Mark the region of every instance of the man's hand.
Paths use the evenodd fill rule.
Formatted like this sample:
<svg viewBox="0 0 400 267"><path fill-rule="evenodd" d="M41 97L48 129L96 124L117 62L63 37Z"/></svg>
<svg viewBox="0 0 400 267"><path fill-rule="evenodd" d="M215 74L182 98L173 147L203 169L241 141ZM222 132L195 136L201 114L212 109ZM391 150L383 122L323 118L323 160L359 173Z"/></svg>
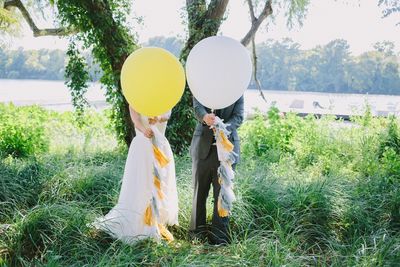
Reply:
<svg viewBox="0 0 400 267"><path fill-rule="evenodd" d="M215 114L211 113L208 113L210 114L206 114L203 118L203 121L209 126L211 126L215 124Z"/></svg>

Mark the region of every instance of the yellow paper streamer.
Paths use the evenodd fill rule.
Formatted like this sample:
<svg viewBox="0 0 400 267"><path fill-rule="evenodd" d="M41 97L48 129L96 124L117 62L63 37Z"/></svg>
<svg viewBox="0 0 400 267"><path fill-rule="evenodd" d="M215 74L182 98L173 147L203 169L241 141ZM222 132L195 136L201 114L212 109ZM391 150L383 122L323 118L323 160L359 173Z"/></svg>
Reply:
<svg viewBox="0 0 400 267"><path fill-rule="evenodd" d="M154 225L154 219L152 215L152 212L151 205L150 203L146 209L144 216L144 221L146 225L150 226Z"/></svg>
<svg viewBox="0 0 400 267"><path fill-rule="evenodd" d="M227 217L229 215L229 211L223 208L222 207L221 203L221 199L219 199L218 204L218 213L220 217Z"/></svg>
<svg viewBox="0 0 400 267"><path fill-rule="evenodd" d="M161 167L165 167L169 162L169 160L166 156L159 148L154 145L153 144L153 149L155 157Z"/></svg>
<svg viewBox="0 0 400 267"><path fill-rule="evenodd" d="M172 242L174 239L174 238L171 232L162 224L158 224L158 228L160 232L160 233L168 242Z"/></svg>
<svg viewBox="0 0 400 267"><path fill-rule="evenodd" d="M233 151L234 145L233 145L222 131L220 131L220 136L222 140L221 143L225 149L226 150L229 152Z"/></svg>

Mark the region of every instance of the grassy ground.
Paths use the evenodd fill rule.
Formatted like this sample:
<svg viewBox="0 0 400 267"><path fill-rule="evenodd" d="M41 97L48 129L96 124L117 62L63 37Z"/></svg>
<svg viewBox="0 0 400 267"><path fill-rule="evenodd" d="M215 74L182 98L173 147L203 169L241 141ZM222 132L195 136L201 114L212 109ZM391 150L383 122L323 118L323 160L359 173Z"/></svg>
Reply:
<svg viewBox="0 0 400 267"><path fill-rule="evenodd" d="M176 158L177 178L180 212L180 226L172 229L177 240L170 244L144 240L130 247L87 226L98 216L107 212L117 201L127 151L118 147L107 125L107 119L102 114L88 114L87 125L79 128L71 114L50 113L40 109L24 110L2 106L0 111L14 116L36 114L31 120L40 120L44 136L29 137L41 139L45 144L32 150L19 148L24 139L16 135L7 142L15 145L4 146L0 165L0 266L143 266L396 266L400 261L400 143L398 124L395 120L371 118L368 114L361 118L354 118L353 127L334 127L331 118L316 120L311 118L301 119L291 115L283 119L271 111L268 117L258 116L241 128L243 157L237 171L235 191L237 195L231 222L233 243L223 248L188 240L187 235L192 196L190 160L188 156ZM0 134L28 130L14 126L22 123L14 118L7 123L0 124ZM8 155L11 149L29 152Z"/></svg>

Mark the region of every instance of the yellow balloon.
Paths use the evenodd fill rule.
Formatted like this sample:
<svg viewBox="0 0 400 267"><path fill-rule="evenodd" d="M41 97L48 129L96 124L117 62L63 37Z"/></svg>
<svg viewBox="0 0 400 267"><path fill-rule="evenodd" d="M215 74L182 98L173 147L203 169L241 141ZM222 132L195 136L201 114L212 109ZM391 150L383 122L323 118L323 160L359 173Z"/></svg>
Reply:
<svg viewBox="0 0 400 267"><path fill-rule="evenodd" d="M182 96L185 85L185 77L184 70L180 62L174 55L162 48L150 47L139 49L132 53L126 60L123 65L121 72L121 83L123 94L130 105L139 113L148 116L158 116L172 109L178 102Z"/></svg>

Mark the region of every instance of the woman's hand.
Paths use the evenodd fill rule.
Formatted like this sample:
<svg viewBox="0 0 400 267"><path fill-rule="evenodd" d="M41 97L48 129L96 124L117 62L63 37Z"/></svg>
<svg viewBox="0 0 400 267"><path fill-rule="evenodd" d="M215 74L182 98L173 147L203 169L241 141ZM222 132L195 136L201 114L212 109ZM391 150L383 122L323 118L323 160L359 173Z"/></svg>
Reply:
<svg viewBox="0 0 400 267"><path fill-rule="evenodd" d="M158 117L149 117L148 120L149 124L152 125L156 124L158 121L159 123L159 121Z"/></svg>
<svg viewBox="0 0 400 267"><path fill-rule="evenodd" d="M148 138L152 138L154 135L153 131L151 131L153 130L149 128L145 128L143 132L144 135Z"/></svg>

